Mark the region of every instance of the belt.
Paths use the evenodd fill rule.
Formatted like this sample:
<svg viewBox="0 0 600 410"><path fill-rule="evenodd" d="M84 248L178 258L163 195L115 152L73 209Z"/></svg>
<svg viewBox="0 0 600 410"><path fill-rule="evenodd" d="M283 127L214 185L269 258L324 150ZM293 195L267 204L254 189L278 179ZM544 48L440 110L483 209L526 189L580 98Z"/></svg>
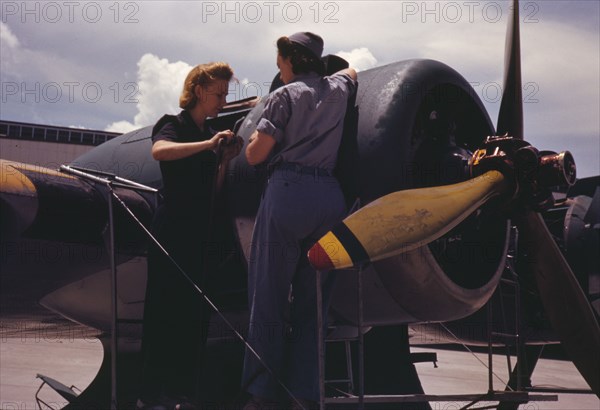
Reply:
<svg viewBox="0 0 600 410"><path fill-rule="evenodd" d="M297 163L285 162L274 165L271 172L278 170L290 171L295 172L301 174L311 175L324 177L333 175L333 173L327 169L310 166L305 166Z"/></svg>

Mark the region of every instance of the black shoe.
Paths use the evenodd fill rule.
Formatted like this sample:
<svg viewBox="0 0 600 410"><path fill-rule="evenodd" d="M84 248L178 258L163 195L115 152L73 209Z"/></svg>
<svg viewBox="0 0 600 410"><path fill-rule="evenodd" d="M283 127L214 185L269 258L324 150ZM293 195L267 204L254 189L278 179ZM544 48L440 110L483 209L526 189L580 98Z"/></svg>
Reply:
<svg viewBox="0 0 600 410"><path fill-rule="evenodd" d="M136 405L135 409L138 410L171 410L167 406L163 404L158 401L150 401L139 399L138 399L136 403Z"/></svg>
<svg viewBox="0 0 600 410"><path fill-rule="evenodd" d="M163 395L157 399L151 400L146 400L138 399L136 406L136 410L200 410L200 407L189 399L184 397L169 397Z"/></svg>
<svg viewBox="0 0 600 410"><path fill-rule="evenodd" d="M260 398L256 396L253 396L247 401L242 410L262 410L264 402L263 399Z"/></svg>
<svg viewBox="0 0 600 410"><path fill-rule="evenodd" d="M200 410L200 406L192 400L185 396L176 395L178 396L164 396L164 402L170 405L169 409L178 410Z"/></svg>
<svg viewBox="0 0 600 410"><path fill-rule="evenodd" d="M244 406L242 410L286 410L286 406L285 406L278 402L268 399L263 398L256 396L252 396Z"/></svg>

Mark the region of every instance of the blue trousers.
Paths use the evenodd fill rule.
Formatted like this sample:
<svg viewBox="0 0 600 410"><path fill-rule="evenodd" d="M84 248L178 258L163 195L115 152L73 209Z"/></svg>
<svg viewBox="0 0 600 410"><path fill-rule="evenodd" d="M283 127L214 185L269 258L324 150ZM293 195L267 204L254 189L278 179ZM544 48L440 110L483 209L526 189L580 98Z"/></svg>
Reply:
<svg viewBox="0 0 600 410"><path fill-rule="evenodd" d="M253 234L248 273L248 292L250 312L249 342L273 372L275 377L269 373L255 356L247 350L245 356L242 386L251 394L266 398L277 399L287 397L277 380L281 380L295 397L317 401L319 397L318 382L316 289L316 273L309 265L306 254L309 248L346 215L346 207L341 189L335 177L304 173L288 170L276 170L269 178L257 216ZM323 294L325 307L327 299L327 286Z"/></svg>

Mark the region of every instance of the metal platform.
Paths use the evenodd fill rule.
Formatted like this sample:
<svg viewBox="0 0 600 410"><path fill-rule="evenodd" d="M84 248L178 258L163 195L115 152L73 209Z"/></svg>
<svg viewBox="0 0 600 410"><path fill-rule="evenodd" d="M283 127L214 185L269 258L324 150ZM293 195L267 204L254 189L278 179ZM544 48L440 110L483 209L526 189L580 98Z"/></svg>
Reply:
<svg viewBox="0 0 600 410"><path fill-rule="evenodd" d="M366 395L361 398L357 396L349 397L337 397L325 398L325 404L360 404L362 402L366 404L401 403L426 402L450 402L454 401L461 402L471 402L466 408L477 403L485 401L519 402L538 401L558 401L558 395L554 394L531 394L527 392L489 392L491 393L478 394L435 395L422 394L408 395Z"/></svg>
<svg viewBox="0 0 600 410"><path fill-rule="evenodd" d="M513 391L494 391L492 377L492 352L490 344L488 373L489 383L487 393L477 394L455 394L437 395L421 394L399 395L364 395L364 335L362 274L365 266L357 267L357 306L358 330L356 339L358 347L358 372L357 395L350 395L343 397L325 397L325 344L323 317L320 313L323 309L323 298L321 284L322 273L317 271L316 280L317 306L319 387L320 395L319 406L320 410L325 410L328 404L335 405L336 409L347 404L349 408L363 410L365 404L381 404L431 402L469 402L465 409L482 402L500 402L525 403L535 401L544 402L558 401L558 394L533 394L521 389L520 377L517 377L519 390ZM509 335L516 340L518 346L521 342L517 328L516 335ZM490 338L497 335L490 333Z"/></svg>

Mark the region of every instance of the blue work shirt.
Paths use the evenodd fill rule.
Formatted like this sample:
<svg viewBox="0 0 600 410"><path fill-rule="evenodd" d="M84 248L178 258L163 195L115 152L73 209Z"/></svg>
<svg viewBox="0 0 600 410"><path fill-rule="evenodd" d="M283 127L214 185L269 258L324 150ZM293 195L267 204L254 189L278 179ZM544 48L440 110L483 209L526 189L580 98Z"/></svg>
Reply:
<svg viewBox="0 0 600 410"><path fill-rule="evenodd" d="M315 73L296 75L292 82L272 92L267 98L264 111L256 130L271 136L277 141L268 164L275 165L281 162L289 162L333 171L336 164L338 150L341 139L348 98L356 90L356 83L349 75L338 73L331 76L322 77Z"/></svg>

